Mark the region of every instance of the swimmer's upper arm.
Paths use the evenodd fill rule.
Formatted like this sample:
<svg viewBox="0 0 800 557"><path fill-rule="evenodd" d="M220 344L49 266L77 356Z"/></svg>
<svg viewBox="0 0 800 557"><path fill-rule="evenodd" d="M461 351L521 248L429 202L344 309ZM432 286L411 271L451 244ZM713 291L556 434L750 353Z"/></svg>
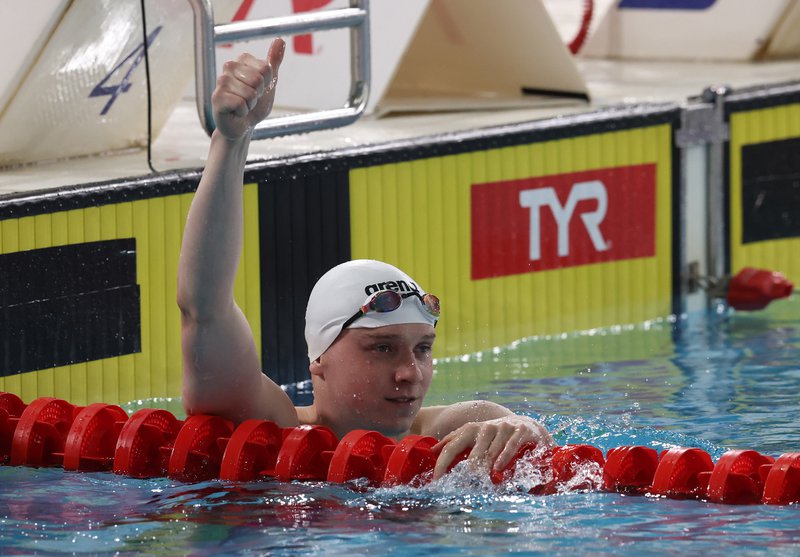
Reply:
<svg viewBox="0 0 800 557"><path fill-rule="evenodd" d="M247 419L255 418L273 421L282 427L298 426L297 412L288 395L262 372L252 332L241 310L234 303L228 312L210 319L198 319L189 312L182 312L183 384L183 405L188 415L204 413L222 416L238 423Z"/></svg>
<svg viewBox="0 0 800 557"><path fill-rule="evenodd" d="M431 436L440 440L449 433L470 422L482 422L508 416L513 414L510 410L498 404L483 400L456 403L451 405L426 407L420 410L414 429L422 435Z"/></svg>

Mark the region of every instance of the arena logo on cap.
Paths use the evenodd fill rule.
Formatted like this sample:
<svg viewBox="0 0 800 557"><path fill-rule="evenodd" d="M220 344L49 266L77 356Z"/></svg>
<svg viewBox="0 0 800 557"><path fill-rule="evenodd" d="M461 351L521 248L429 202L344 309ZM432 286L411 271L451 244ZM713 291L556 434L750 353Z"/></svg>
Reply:
<svg viewBox="0 0 800 557"><path fill-rule="evenodd" d="M471 189L472 257L472 279L480 279L604 262L654 256L655 252L656 194L655 164L644 164L473 185Z"/></svg>
<svg viewBox="0 0 800 557"><path fill-rule="evenodd" d="M389 290L397 292L419 292L419 287L414 282L410 281L406 282L405 280L396 280L392 281L388 281L367 285L365 289L366 296L380 291Z"/></svg>

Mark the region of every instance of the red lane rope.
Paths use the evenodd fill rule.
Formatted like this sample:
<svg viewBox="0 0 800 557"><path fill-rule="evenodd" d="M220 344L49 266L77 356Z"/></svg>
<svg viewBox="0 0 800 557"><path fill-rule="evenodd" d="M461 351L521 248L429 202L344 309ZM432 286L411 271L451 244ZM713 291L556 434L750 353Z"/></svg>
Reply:
<svg viewBox="0 0 800 557"><path fill-rule="evenodd" d="M81 408L58 398L42 397L25 405L17 395L0 392L0 465L44 467L62 465L66 471L108 471L137 478L168 477L185 483L216 478L231 481L249 481L271 477L281 481L306 480L343 483L363 477L371 486L422 485L430 481L437 457L431 450L437 439L413 434L397 442L374 431L354 430L339 440L331 430L323 426L279 427L270 421L248 420L235 427L231 422L218 416L194 415L182 422L166 410L142 409L129 417L119 406L97 403ZM734 504L764 504L783 505L800 502L800 452L782 454L777 460L752 450L730 450L714 463L708 453L698 448L673 448L658 454L652 447L624 446L610 449L604 458L601 449L588 445L565 445L542 451L531 445L524 446L504 471L491 471L490 480L496 484L512 481L520 464L545 480L528 491L533 494L542 495L574 490L597 490ZM450 469L469 455L469 448L457 456ZM588 473L587 469L602 472L602 480Z"/></svg>

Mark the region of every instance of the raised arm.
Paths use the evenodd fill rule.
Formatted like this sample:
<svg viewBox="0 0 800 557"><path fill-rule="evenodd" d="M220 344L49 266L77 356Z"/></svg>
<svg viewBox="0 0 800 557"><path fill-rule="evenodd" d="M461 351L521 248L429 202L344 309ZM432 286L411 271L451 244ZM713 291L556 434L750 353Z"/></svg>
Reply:
<svg viewBox="0 0 800 557"><path fill-rule="evenodd" d="M270 419L284 426L298 425L296 412L287 394L262 373L252 332L244 315L233 299L234 280L241 252L243 229L243 172L253 128L270 113L273 104L278 70L286 47L281 39L275 39L265 61L246 54L225 64L212 97L216 128L212 135L206 166L190 209L184 233L178 270L178 303L182 317L183 383L183 403L187 414L212 413L239 422L249 418Z"/></svg>

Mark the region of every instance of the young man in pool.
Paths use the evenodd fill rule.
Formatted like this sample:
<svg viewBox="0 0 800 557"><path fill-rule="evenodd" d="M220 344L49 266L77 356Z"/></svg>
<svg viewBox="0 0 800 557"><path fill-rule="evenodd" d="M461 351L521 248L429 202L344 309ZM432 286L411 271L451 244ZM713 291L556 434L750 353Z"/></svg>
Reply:
<svg viewBox="0 0 800 557"><path fill-rule="evenodd" d="M313 288L307 309L306 326L314 400L313 405L296 408L283 390L262 373L253 335L243 314L233 299L233 287L243 236L243 172L253 127L270 113L285 45L279 38L272 43L265 61L246 54L225 64L212 97L216 129L212 135L207 163L186 222L178 273L178 303L182 313L183 401L187 414L207 413L224 416L237 423L250 418L268 419L284 427L313 423L330 427L340 438L353 429L375 430L397 439L413 433L432 436L440 440L434 450L441 451L433 475L440 478L455 457L472 446L469 458L473 463L502 469L526 443L553 445L552 438L540 423L486 400L423 408L422 403L433 375L432 352L439 309L437 298L427 294L408 275L386 263L365 260L343 263L325 274Z"/></svg>

